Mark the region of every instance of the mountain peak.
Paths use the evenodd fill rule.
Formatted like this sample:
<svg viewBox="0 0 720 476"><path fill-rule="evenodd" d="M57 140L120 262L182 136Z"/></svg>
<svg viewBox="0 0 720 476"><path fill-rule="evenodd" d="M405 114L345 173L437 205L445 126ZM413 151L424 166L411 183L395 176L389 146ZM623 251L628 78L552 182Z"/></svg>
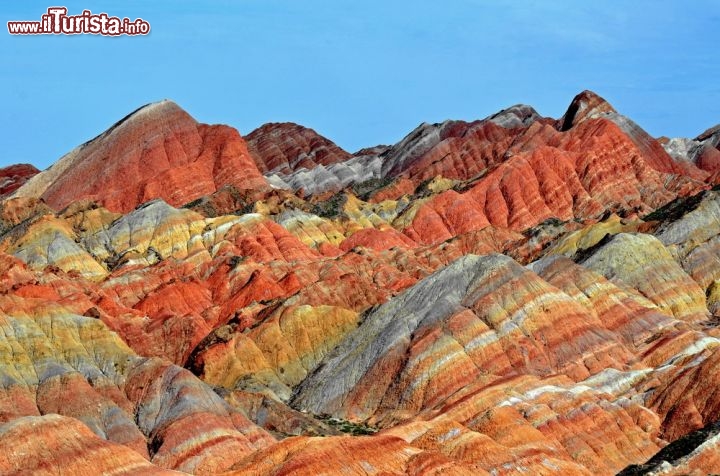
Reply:
<svg viewBox="0 0 720 476"><path fill-rule="evenodd" d="M174 118L181 117L185 120L196 122L194 118L181 107L171 100L167 99L157 101L143 105L128 114L116 122L107 129L92 139L84 143L79 147L84 147L96 140L107 137L119 129L130 126L135 122L140 121L144 122L159 121L165 118Z"/></svg>
<svg viewBox="0 0 720 476"><path fill-rule="evenodd" d="M488 120L500 126L507 128L525 127L541 117L533 107L525 104L517 104L502 110L489 117Z"/></svg>
<svg viewBox="0 0 720 476"><path fill-rule="evenodd" d="M563 117L560 119L561 131L565 131L582 122L585 120L616 112L612 105L599 95L589 90L585 90L574 97Z"/></svg>
<svg viewBox="0 0 720 476"><path fill-rule="evenodd" d="M310 170L319 165L325 166L344 161L350 158L350 154L312 129L292 122L281 122L277 123L269 123L262 125L245 136L249 150L259 169L263 172L275 172L288 174L302 168Z"/></svg>
<svg viewBox="0 0 720 476"><path fill-rule="evenodd" d="M695 140L700 141L705 141L709 139L715 147L720 143L720 123L708 129L698 136Z"/></svg>
<svg viewBox="0 0 720 476"><path fill-rule="evenodd" d="M94 138L84 143L64 156L44 172L36 175L15 192L15 196L27 196L42 197L52 208L61 209L74 201L84 199L96 200L112 211L125 212L148 200L162 198L172 205L179 206L200 196L212 193L224 185L232 184L241 188L261 188L267 185L248 153L245 143L236 130L227 126L208 126L199 123L176 103L167 99L145 105L131 112Z"/></svg>

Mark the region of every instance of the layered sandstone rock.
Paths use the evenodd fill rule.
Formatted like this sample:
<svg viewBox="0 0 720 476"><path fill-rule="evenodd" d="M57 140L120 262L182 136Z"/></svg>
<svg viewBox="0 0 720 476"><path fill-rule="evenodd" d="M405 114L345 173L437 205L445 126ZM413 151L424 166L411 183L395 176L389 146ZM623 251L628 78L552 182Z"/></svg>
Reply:
<svg viewBox="0 0 720 476"><path fill-rule="evenodd" d="M0 458L0 470L4 474L25 474L48 475L57 474L59 470L71 474L88 476L109 473L121 475L178 475L183 473L164 469L152 464L139 454L125 446L107 441L99 437L80 421L58 415L21 417L0 426L0 446L4 449Z"/></svg>
<svg viewBox="0 0 720 476"><path fill-rule="evenodd" d="M441 241L451 236L492 224L517 230L524 230L550 218L565 220L576 218L598 218L608 211L616 211L628 216L639 213L646 214L689 190L701 190L702 186L692 178L684 178L671 187L666 187L670 173L681 173L665 162L673 162L665 153L638 147L637 142L612 121L604 118L593 118L582 122L566 132L559 133L549 125L536 122L524 133L525 138L509 150L505 159L472 183L467 191L450 190L439 194L413 211L406 234L425 243Z"/></svg>
<svg viewBox="0 0 720 476"><path fill-rule="evenodd" d="M40 172L37 168L29 164L17 164L6 167L0 168L0 198L3 198L11 194L31 178Z"/></svg>
<svg viewBox="0 0 720 476"><path fill-rule="evenodd" d="M720 135L713 128L692 141L655 140L593 92L578 94L561 120L543 118L529 106L517 105L479 121L423 124L396 145L368 148L351 155L309 129L290 124L268 124L248 135L249 145L230 127L201 125L169 101L146 106L36 176L0 204L0 446L0 473L54 473L64 467L78 473L315 474L322 472L406 474L611 474L663 454L664 447L720 420L718 385L720 286L720 193L708 189L717 181L714 157ZM665 458L655 470L671 474L715 471L717 440L709 434L682 455Z"/></svg>
<svg viewBox="0 0 720 476"><path fill-rule="evenodd" d="M600 321L567 296L508 258L498 255L481 258L468 255L428 278L367 316L359 327L337 346L321 368L304 381L294 400L296 404L315 413L333 413L349 418L367 418L374 414L416 412L437 404L484 375L504 376L519 373L543 375L561 371L579 380L608 367L622 367L631 357L617 336L603 327ZM576 329L568 324L574 321L579 323ZM455 369L451 374L445 366Z"/></svg>
<svg viewBox="0 0 720 476"><path fill-rule="evenodd" d="M694 139L682 138L672 138L674 139L661 138L661 144L670 155L677 160L688 161L694 164L700 169L712 174L712 179L713 183L717 183L717 175L720 170L720 125L709 129Z"/></svg>
<svg viewBox="0 0 720 476"><path fill-rule="evenodd" d="M713 423L701 429L691 433L675 441L664 448L644 464L628 466L618 476L638 476L648 474L657 475L678 476L682 475L701 476L714 473L720 466L720 450L718 446L718 423Z"/></svg>
<svg viewBox="0 0 720 476"><path fill-rule="evenodd" d="M253 161L242 138L235 130L227 126L211 126L199 124L188 114L172 102L167 100L141 107L97 137L73 150L44 172L36 175L13 194L19 197L27 196L43 198L52 208L61 209L79 199L96 200L112 211L126 212L151 199L161 198L174 205L181 205L230 183L241 188L265 188L266 183Z"/></svg>
<svg viewBox="0 0 720 476"><path fill-rule="evenodd" d="M339 147L329 140L321 136L311 129L292 123L268 123L249 133L246 138L248 147L260 170L264 173L271 171L286 174L302 168L311 169L320 165L327 166L336 163L345 161L350 158L350 154Z"/></svg>
<svg viewBox="0 0 720 476"><path fill-rule="evenodd" d="M148 460L161 467L201 473L213 473L228 467L241 457L273 442L273 438L230 407L206 385L189 372L166 361L140 358L99 320L75 314L69 309L35 292L33 297L23 297L21 293L0 298L0 325L5 336L0 357L2 363L2 421L8 422L0 431L9 443L15 434L21 435L39 428L47 428L47 447L43 450L56 465L90 465L100 470L115 466L150 470ZM16 450L21 461L29 461L34 457L30 447ZM20 462L10 457L4 464L11 469ZM43 447L43 440L32 440L29 444ZM63 418L39 417L60 414ZM17 437L26 441L30 436Z"/></svg>
<svg viewBox="0 0 720 476"><path fill-rule="evenodd" d="M323 192L329 190L339 190L353 184L380 177L381 160L375 155L369 154L351 158L351 155L326 138L321 136L311 129L292 123L271 123L264 125L248 134L247 138L249 150L260 170L267 176L268 180L273 186L311 193Z"/></svg>

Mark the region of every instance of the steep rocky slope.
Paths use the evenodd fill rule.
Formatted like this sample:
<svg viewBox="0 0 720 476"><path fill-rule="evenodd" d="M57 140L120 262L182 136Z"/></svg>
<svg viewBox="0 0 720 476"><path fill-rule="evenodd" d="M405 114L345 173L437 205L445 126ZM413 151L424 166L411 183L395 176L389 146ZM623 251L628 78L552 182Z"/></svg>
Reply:
<svg viewBox="0 0 720 476"><path fill-rule="evenodd" d="M682 138L667 139L666 137L659 140L667 152L676 160L687 161L692 163L699 168L712 174L712 180L716 183L718 179L717 171L720 166L720 124L709 129L694 139Z"/></svg>
<svg viewBox="0 0 720 476"><path fill-rule="evenodd" d="M266 182L256 168L244 142L237 131L227 126L211 126L199 124L188 114L171 101L164 101L143 106L118 122L105 132L68 153L46 171L36 175L13 194L18 197L39 197L56 209L61 209L79 199L93 199L118 212L127 212L139 204L154 198L162 198L174 205L181 205L196 198L213 192L223 185L232 184L242 188L257 188L266 186Z"/></svg>
<svg viewBox="0 0 720 476"><path fill-rule="evenodd" d="M517 105L478 121L423 124L395 145L369 148L352 155L308 128L292 124L268 124L242 138L233 128L200 124L167 100L140 109L40 174L24 167L4 169L9 188L33 176L0 202L0 473L72 474L467 474L614 474L623 469L678 474L720 471L715 426L720 417L720 328L720 191L712 189L719 169L712 156L718 134L712 129L692 141L655 140L593 92L579 93L561 119L544 118L529 106Z"/></svg>
<svg viewBox="0 0 720 476"><path fill-rule="evenodd" d="M297 124L287 123L271 123L264 125L248 134L246 138L250 152L255 159L259 169L264 173L271 172L287 174L303 168L312 169L318 166L327 166L346 161L351 155L329 140L321 136L314 131Z"/></svg>

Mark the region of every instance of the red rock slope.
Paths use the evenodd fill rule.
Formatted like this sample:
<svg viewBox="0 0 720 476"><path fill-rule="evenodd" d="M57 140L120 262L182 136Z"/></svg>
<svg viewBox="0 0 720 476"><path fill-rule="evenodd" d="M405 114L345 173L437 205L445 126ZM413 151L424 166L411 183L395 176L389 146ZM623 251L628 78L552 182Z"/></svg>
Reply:
<svg viewBox="0 0 720 476"><path fill-rule="evenodd" d="M37 175L15 192L15 197L30 196L43 198L52 208L61 209L76 200L89 199L97 201L113 211L127 212L139 204L154 198L162 198L171 204L179 206L203 195L209 194L228 184L241 188L264 188L266 183L249 154L245 142L234 128L221 125L211 126L197 123L192 117L172 102L168 100L144 106L124 118L102 134L72 151L47 170Z"/></svg>
<svg viewBox="0 0 720 476"><path fill-rule="evenodd" d="M29 164L16 164L4 168L0 168L0 198L3 198L9 195L19 188L33 176L40 172L37 168Z"/></svg>
<svg viewBox="0 0 720 476"><path fill-rule="evenodd" d="M286 174L302 168L311 169L318 165L330 165L334 163L342 162L350 158L350 154L339 147L331 141L318 134L313 130L294 123L268 123L249 133L246 137L249 151L255 160L260 170L264 173L272 171Z"/></svg>

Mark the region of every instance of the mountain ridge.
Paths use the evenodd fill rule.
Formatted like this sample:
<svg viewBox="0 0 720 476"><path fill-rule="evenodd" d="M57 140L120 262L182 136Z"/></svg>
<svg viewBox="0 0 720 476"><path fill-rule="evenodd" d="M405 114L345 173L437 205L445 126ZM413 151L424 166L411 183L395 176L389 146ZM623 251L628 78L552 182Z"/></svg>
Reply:
<svg viewBox="0 0 720 476"><path fill-rule="evenodd" d="M720 196L713 156L719 136L715 128L684 142L653 138L593 92L585 91L575 97L561 119L543 118L529 106L516 105L480 120L421 124L396 144L350 154L312 130L292 123L270 123L243 137L231 127L200 124L169 100L140 108L42 173L30 167L3 169L10 192L0 203L0 472L114 471L120 474L333 474L543 474L612 475L632 465L667 458L662 449L690 434L693 450L662 464L667 474L705 474L716 470L720 440L707 432L692 433L720 420L720 326Z"/></svg>

